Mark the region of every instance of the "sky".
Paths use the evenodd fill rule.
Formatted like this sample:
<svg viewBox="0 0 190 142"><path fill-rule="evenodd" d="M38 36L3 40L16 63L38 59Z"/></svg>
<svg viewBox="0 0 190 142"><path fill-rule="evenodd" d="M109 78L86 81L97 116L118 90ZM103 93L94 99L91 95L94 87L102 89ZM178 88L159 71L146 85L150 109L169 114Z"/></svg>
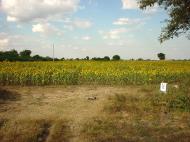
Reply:
<svg viewBox="0 0 190 142"><path fill-rule="evenodd" d="M55 56L59 58L85 58L86 56L93 57L98 57L111 56L118 54L124 59L136 59L140 58L147 59L157 59L157 54L161 52L166 54L166 59L190 59L190 42L185 35L173 39L160 44L158 38L162 28L167 25L164 21L168 18L167 12L157 6L152 7L145 10L141 10L138 8L138 4L136 0L0 0L0 50L5 51L13 49L20 51L27 49L32 51L32 55L38 54L44 56L48 56L52 57L53 43L55 47Z"/></svg>

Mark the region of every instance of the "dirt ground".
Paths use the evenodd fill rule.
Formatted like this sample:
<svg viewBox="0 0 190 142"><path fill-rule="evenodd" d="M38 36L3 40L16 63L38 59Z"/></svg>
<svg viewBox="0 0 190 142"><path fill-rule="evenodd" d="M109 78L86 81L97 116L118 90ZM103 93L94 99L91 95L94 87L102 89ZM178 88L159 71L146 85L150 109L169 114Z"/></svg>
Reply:
<svg viewBox="0 0 190 142"><path fill-rule="evenodd" d="M80 140L78 139L80 134L79 131L82 124L93 117L101 115L101 111L106 100L108 96L111 96L115 94L122 93L130 92L131 94L135 94L138 92L138 88L130 87L131 86L125 87L119 87L97 86L64 86L32 87L20 87L11 86L7 87L3 87L3 89L10 90L8 91L17 93L18 98L13 101L9 99L1 108L0 117L6 119L22 120L33 119L49 119L47 120L61 119L63 118L72 122L71 126L73 135L72 140L74 142L79 142ZM88 100L89 97L96 97L96 100Z"/></svg>
<svg viewBox="0 0 190 142"><path fill-rule="evenodd" d="M27 87L9 86L5 86L1 88L7 90L10 92L10 97L4 98L4 101L0 103L0 117L1 119L0 124L0 128L2 127L1 124L2 120L14 121L14 123L18 122L22 122L26 120L47 120L51 122L56 120L65 120L70 128L70 132L72 133L69 137L69 142L84 142L83 138L82 138L80 133L83 125L88 121L95 117L99 117L103 115L102 110L107 102L109 97L118 94L127 94L131 97L135 96L136 97L140 98L151 94L151 89L145 89L141 86L125 86L121 87L117 86L112 87L110 86L57 86L35 87ZM44 135L43 133L41 140L36 140L39 142L49 142L52 140L47 140L50 134L49 129L43 131ZM5 137L0 135L0 139L3 141L10 142L12 141ZM12 126L9 126L10 136L13 135L11 129ZM95 97L96 99L88 100L92 97ZM23 137L23 140L17 140L21 142L25 141ZM4 135L9 132L4 132L3 136ZM186 115L189 116L189 113Z"/></svg>

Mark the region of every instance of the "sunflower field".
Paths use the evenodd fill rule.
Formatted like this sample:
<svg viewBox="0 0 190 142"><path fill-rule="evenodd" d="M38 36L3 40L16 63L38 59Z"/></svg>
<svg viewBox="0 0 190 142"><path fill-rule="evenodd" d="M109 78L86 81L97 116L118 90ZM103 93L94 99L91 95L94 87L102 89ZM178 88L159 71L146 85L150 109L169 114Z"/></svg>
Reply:
<svg viewBox="0 0 190 142"><path fill-rule="evenodd" d="M138 85L159 83L163 81L170 83L190 82L190 61L63 61L59 62L0 62L0 85L74 85L89 84L112 85L119 85L136 84Z"/></svg>

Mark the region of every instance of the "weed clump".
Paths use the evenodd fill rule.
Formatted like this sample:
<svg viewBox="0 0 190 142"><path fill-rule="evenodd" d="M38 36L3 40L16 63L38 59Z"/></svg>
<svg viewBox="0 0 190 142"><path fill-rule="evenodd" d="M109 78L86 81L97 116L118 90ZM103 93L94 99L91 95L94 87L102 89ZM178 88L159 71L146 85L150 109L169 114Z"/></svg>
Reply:
<svg viewBox="0 0 190 142"><path fill-rule="evenodd" d="M153 106L164 106L170 111L174 110L178 110L184 112L190 112L190 96L188 92L188 89L186 88L181 88L177 90L176 89L172 89L166 94L158 93L155 95L151 97Z"/></svg>
<svg viewBox="0 0 190 142"><path fill-rule="evenodd" d="M20 94L16 93L17 92L12 92L2 88L0 88L0 104L3 103L5 103L7 101L15 101L19 99L20 99Z"/></svg>
<svg viewBox="0 0 190 142"><path fill-rule="evenodd" d="M68 123L64 120L57 120L57 122L56 120L52 126L49 137L48 136L47 142L69 142L69 138L71 138L72 137L70 127L65 123Z"/></svg>
<svg viewBox="0 0 190 142"><path fill-rule="evenodd" d="M94 119L85 124L83 127L82 133L84 134L87 141L98 142L127 142L125 127L126 126L122 126L121 123L118 123L118 120L114 118L115 119L109 118L111 119L105 118L106 119L98 118L94 118Z"/></svg>
<svg viewBox="0 0 190 142"><path fill-rule="evenodd" d="M109 100L108 105L105 106L104 109L109 112L111 113L114 112L112 113L117 112L121 112L125 110L126 108L126 103L127 99L125 95L123 94L117 94L113 96L108 98Z"/></svg>

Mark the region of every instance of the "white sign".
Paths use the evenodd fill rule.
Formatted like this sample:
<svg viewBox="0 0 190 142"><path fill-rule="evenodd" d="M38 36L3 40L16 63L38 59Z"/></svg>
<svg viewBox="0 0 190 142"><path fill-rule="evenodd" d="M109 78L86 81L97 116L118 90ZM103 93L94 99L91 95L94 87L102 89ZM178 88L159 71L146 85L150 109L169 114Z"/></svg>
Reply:
<svg viewBox="0 0 190 142"><path fill-rule="evenodd" d="M160 91L166 93L167 89L167 83L161 83L160 87Z"/></svg>

